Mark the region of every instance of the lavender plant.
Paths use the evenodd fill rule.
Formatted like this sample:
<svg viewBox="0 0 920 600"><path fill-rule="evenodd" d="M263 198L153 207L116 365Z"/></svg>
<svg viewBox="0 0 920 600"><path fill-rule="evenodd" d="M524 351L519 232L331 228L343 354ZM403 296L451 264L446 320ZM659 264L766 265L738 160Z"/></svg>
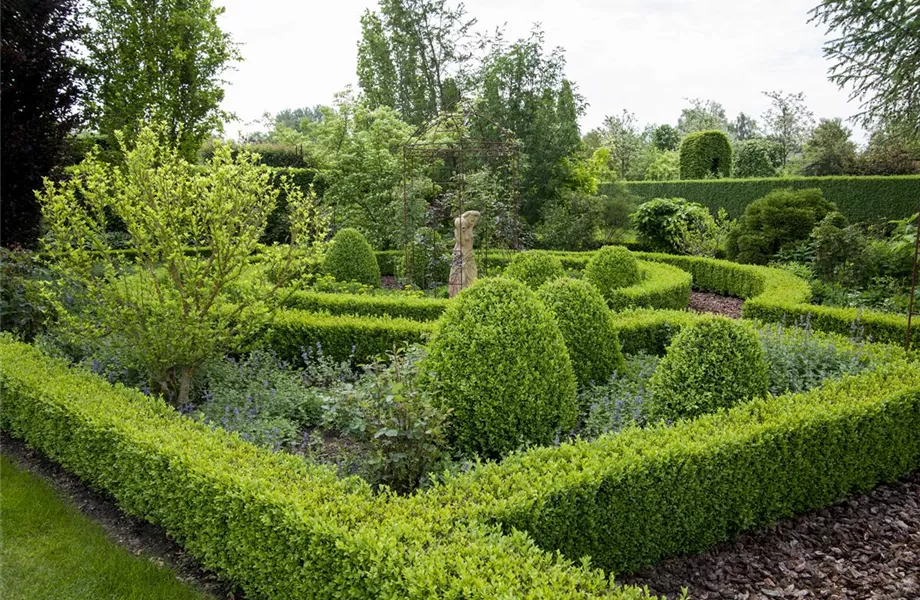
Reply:
<svg viewBox="0 0 920 600"><path fill-rule="evenodd" d="M642 426L645 422L645 409L650 398L650 393L647 384L658 364L658 357L642 353L626 356L626 367L612 375L608 382L589 386L579 393L579 405L582 409L583 425L579 433L583 437L592 439L609 432L616 432L632 424Z"/></svg>

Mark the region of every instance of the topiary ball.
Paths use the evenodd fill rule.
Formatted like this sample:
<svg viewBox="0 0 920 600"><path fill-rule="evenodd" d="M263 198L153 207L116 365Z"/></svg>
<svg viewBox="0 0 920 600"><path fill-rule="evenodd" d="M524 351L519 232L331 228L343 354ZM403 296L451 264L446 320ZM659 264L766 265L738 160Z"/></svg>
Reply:
<svg viewBox="0 0 920 600"><path fill-rule="evenodd" d="M738 403L766 395L768 388L768 371L760 343L755 333L746 325L724 317L712 317L685 327L675 336L653 375L649 384L653 399L649 416L658 419L672 419L689 418L732 406Z"/></svg>
<svg viewBox="0 0 920 600"><path fill-rule="evenodd" d="M520 281L535 290L548 281L563 277L564 271L561 261L556 257L548 253L536 251L526 251L516 254L510 261L503 274L506 277Z"/></svg>
<svg viewBox="0 0 920 600"><path fill-rule="evenodd" d="M585 278L597 288L605 299L609 301L613 296L612 291L638 283L641 279L638 261L630 251L620 246L605 246L595 253L588 263L584 272Z"/></svg>
<svg viewBox="0 0 920 600"><path fill-rule="evenodd" d="M351 228L346 228L337 232L332 241L331 247L324 261L324 271L340 282L354 281L377 287L380 287L380 272L375 253L365 237L358 230Z"/></svg>
<svg viewBox="0 0 920 600"><path fill-rule="evenodd" d="M564 338L552 314L530 289L520 282L505 278L486 278L479 280L455 299L439 321L437 330L429 345L429 353L421 365L423 385L451 410L449 435L453 446L458 451L496 458L518 447L522 443L550 444L558 431L571 429L576 419L576 381Z"/></svg>
<svg viewBox="0 0 920 600"><path fill-rule="evenodd" d="M554 315L564 338L575 373L578 384L582 386L597 382L606 382L615 371L622 371L625 363L617 333L613 326L612 315L604 299L594 286L584 281L570 278L559 278L544 284L538 291L538 296Z"/></svg>

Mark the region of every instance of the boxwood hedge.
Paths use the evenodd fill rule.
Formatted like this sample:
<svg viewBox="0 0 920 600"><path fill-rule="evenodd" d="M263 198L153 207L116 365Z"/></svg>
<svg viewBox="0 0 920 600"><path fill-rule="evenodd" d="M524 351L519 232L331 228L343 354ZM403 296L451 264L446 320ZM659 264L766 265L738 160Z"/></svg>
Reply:
<svg viewBox="0 0 920 600"><path fill-rule="evenodd" d="M355 478L340 479L330 468L309 465L300 458L257 448L237 436L182 417L166 404L83 371L74 370L31 347L0 337L0 426L99 490L111 495L125 512L160 526L204 566L242 588L249 597L271 599L311 598L322 599L540 598L638 600L648 596L637 588L612 588L604 574L539 550L525 534L516 531L504 536L495 525L461 522L450 508L436 503L372 494L368 485Z"/></svg>
<svg viewBox="0 0 920 600"><path fill-rule="evenodd" d="M748 204L775 189L790 187L795 189L820 188L825 199L836 204L839 210L852 221L903 219L915 213L920 192L920 175L902 176L845 176L702 180L688 181L659 181L626 182L627 189L642 202L656 198L680 197L706 206L715 214L719 208L725 208L731 217L739 218ZM600 184L598 193L605 194L605 186L614 184Z"/></svg>
<svg viewBox="0 0 920 600"><path fill-rule="evenodd" d="M852 493L912 472L920 466L920 365L901 357L875 372L845 378L804 393L751 401L721 412L679 422L672 426L629 430L597 439L535 449L506 458L501 464L486 464L446 482L430 494L431 501L450 507L469 520L500 524L505 531L527 531L540 546L574 558L591 556L593 563L616 573L633 571L668 556L699 551L738 533L838 501Z"/></svg>
<svg viewBox="0 0 920 600"><path fill-rule="evenodd" d="M423 298L396 295L367 295L336 293L324 293L301 290L293 293L283 299L284 306L308 311L335 314L362 316L388 316L420 321L430 321L438 319L450 303L447 299Z"/></svg>

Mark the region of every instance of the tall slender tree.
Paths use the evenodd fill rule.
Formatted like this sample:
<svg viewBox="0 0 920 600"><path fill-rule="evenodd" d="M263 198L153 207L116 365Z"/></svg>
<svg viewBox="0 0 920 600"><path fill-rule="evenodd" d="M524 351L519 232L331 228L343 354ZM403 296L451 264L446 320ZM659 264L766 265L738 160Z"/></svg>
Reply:
<svg viewBox="0 0 920 600"><path fill-rule="evenodd" d="M73 46L81 32L77 10L78 0L1 0L0 5L0 25L2 29L2 55L0 59L0 109L2 113L2 160L0 164L0 196L2 200L0 236L4 245L34 246L39 232L40 208L33 192L42 187L42 178L50 175L62 159L67 136L79 122L76 106L81 90L79 67Z"/></svg>
<svg viewBox="0 0 920 600"><path fill-rule="evenodd" d="M90 106L91 124L112 141L111 147L116 148L115 131L123 131L130 141L145 121L165 122L168 139L186 159L195 159L202 141L231 116L220 109L224 94L222 75L240 55L229 34L220 29L216 20L225 9L213 5L212 0L90 0L90 16L94 25L86 40L95 93Z"/></svg>
<svg viewBox="0 0 920 600"><path fill-rule="evenodd" d="M450 5L448 0L380 0L379 12L366 11L361 20L362 37L358 45L358 80L370 107L389 106L398 110L403 120L419 126L443 110L449 110L462 93L470 68L475 42L472 31L477 20L468 17L463 4Z"/></svg>
<svg viewBox="0 0 920 600"><path fill-rule="evenodd" d="M801 150L803 143L813 128L813 114L805 104L804 94L800 92L793 94L780 91L764 91L764 95L771 99L771 108L763 114L769 136L780 144L782 149L782 166L786 167L790 157Z"/></svg>

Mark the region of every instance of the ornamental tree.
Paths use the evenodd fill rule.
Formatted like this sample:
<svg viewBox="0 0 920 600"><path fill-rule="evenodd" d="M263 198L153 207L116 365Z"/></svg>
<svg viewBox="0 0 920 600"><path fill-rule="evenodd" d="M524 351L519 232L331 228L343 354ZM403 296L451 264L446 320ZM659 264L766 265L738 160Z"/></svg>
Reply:
<svg viewBox="0 0 920 600"><path fill-rule="evenodd" d="M135 145L129 146L120 133L117 137L125 160L116 167L105 162L95 150L75 168L71 178L59 183L46 180L44 190L38 194L48 232L41 242L55 279L44 290L54 308L63 337L85 347L95 341L114 350L126 365L147 377L151 388L178 405L187 402L194 373L208 359L236 348L269 314L269 298L294 274L293 252L316 255L322 252L327 228L311 196L284 180L277 188L268 169L257 164L258 156L223 144L216 146L212 160L203 167L186 162L175 147L162 142L164 125L142 127ZM233 286L249 265L280 191L286 195L291 212L291 244L287 249L265 252L266 268L276 273L274 289ZM124 249L115 249L109 230L115 222L120 223L128 237Z"/></svg>

